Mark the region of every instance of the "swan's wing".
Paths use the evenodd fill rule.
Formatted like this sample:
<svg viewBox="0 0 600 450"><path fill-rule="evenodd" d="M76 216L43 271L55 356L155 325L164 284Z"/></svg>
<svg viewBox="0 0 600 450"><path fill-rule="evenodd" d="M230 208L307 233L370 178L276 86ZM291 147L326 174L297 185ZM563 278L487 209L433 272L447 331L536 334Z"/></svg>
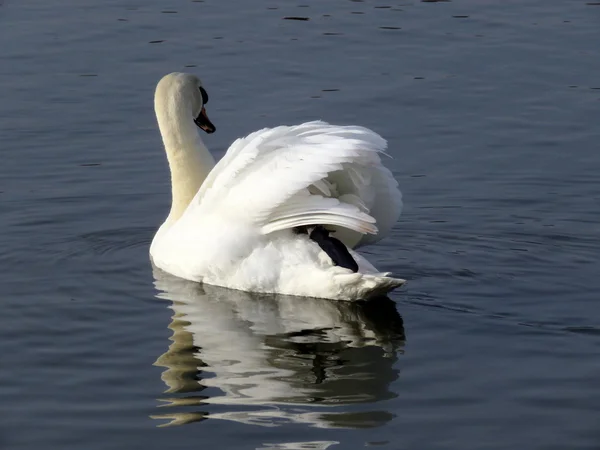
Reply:
<svg viewBox="0 0 600 450"><path fill-rule="evenodd" d="M355 248L375 243L387 236L398 219L402 210L402 195L397 182L390 170L379 164L371 167L363 167L351 165L345 170L332 173L327 179L337 187L340 200L359 205L361 204L368 210L370 215L375 218L379 233L373 234L359 234L354 231L346 229L338 229L335 235L350 247Z"/></svg>
<svg viewBox="0 0 600 450"><path fill-rule="evenodd" d="M291 127L284 126L258 131L242 139L235 141L204 182L186 214L219 216L225 220L251 224L265 233L303 225L320 224L337 226L363 234L376 234L375 218L369 212L369 208L360 198L359 190L354 188L354 201L331 194L329 176L336 173L355 172L347 177L360 176L363 172L376 173L381 167L379 153L385 149L386 143L379 135L365 128L352 126L333 126L323 122L311 122ZM339 181L346 176L340 174Z"/></svg>
<svg viewBox="0 0 600 450"><path fill-rule="evenodd" d="M402 195L397 181L390 170L382 166L375 168L375 173L372 179L372 186L375 192L373 202L370 207L370 213L376 219L380 233L376 235L363 236L358 246L361 246L375 243L388 235L400 216L403 206Z"/></svg>

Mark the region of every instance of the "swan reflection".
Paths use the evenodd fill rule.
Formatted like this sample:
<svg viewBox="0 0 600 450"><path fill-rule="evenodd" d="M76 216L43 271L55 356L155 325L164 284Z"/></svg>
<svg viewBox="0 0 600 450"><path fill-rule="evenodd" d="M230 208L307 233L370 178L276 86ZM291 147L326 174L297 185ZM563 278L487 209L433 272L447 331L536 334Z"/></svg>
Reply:
<svg viewBox="0 0 600 450"><path fill-rule="evenodd" d="M210 417L266 426L276 426L285 423L303 423L320 427L367 427L383 425L393 417L389 411L366 409L359 404L369 404L394 397L391 386L400 372L393 366L405 339L402 319L391 300L382 298L366 302L338 302L329 300L276 295L255 294L195 283L176 278L155 269L155 285L159 292L157 297L172 301L171 343L167 351L158 358L155 364L165 368L162 378L168 388L160 406L177 407L177 411L151 416L165 421L161 426L189 423Z"/></svg>

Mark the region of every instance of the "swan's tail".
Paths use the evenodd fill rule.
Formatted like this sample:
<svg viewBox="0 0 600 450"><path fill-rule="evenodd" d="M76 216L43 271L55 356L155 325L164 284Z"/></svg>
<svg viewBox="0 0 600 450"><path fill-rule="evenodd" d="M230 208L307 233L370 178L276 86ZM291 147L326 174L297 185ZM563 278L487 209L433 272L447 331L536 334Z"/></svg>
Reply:
<svg viewBox="0 0 600 450"><path fill-rule="evenodd" d="M335 277L340 286L340 295L339 299L346 300L367 299L384 295L401 286L407 281L399 278L391 277L389 272L383 273L339 273Z"/></svg>

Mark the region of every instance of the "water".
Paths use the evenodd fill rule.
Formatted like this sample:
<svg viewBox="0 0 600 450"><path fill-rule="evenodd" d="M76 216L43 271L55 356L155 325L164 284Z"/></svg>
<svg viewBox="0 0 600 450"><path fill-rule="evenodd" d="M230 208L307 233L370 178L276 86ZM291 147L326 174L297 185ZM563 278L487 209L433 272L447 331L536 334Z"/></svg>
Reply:
<svg viewBox="0 0 600 450"><path fill-rule="evenodd" d="M598 303L599 205L600 33L600 7L593 2L556 0L419 2L414 1L278 1L116 2L9 0L0 3L0 133L4 157L0 166L0 283L2 287L0 398L0 449L208 448L213 449L402 449L593 449L599 446L600 307ZM406 209L391 238L365 251L376 265L410 281L386 303L349 305L321 300L265 297L198 286L153 273L146 253L154 231L164 218L169 204L168 176L152 109L153 87L162 74L184 69L200 74L211 97L208 113L219 130L205 141L220 156L234 138L261 127L321 118L334 123L356 123L371 127L390 140L391 166L405 194Z"/></svg>

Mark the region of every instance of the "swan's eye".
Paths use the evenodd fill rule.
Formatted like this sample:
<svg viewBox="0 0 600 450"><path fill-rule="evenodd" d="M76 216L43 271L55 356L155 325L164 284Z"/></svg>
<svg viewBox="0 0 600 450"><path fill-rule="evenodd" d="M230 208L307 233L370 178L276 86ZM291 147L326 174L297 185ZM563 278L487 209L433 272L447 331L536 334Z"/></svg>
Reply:
<svg viewBox="0 0 600 450"><path fill-rule="evenodd" d="M204 88L200 86L199 89L201 93L203 104L207 104L208 102L208 95Z"/></svg>

